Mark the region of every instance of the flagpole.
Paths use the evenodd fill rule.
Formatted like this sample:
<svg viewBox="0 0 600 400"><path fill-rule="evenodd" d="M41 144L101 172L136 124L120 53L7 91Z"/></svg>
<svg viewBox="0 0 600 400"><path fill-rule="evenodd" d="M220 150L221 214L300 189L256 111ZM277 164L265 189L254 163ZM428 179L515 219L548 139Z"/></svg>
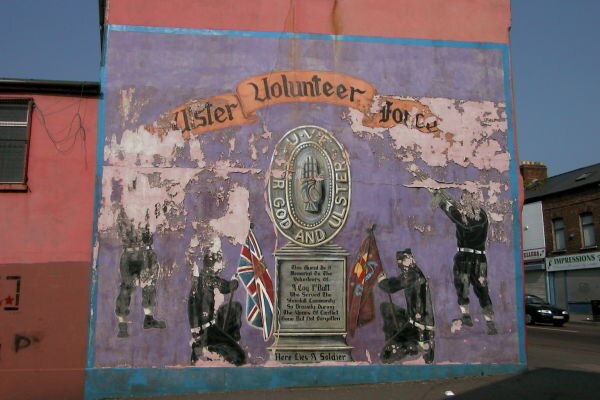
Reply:
<svg viewBox="0 0 600 400"><path fill-rule="evenodd" d="M232 300L235 292L237 288L236 286L236 289L232 290L230 296L223 323L222 330L225 331L225 327L226 327L232 304ZM254 226L254 225L251 221L250 224L250 230L252 230ZM236 273L234 276L236 280L238 279L238 275L236 271Z"/></svg>
<svg viewBox="0 0 600 400"><path fill-rule="evenodd" d="M372 223L371 223L367 229L368 237L368 242L366 250L367 257L367 261L368 263L368 258L371 253L371 245L374 238L374 231L376 228L376 224ZM364 292L360 297L359 310L360 308L361 309L363 305L367 298L363 296ZM356 316L356 327L358 327L358 324L360 313L360 309Z"/></svg>
<svg viewBox="0 0 600 400"><path fill-rule="evenodd" d="M376 224L372 223L367 230L368 235L369 233L369 240L367 249L367 263L368 261L368 256L371 252L371 244L372 240L374 237L374 231L376 228ZM361 308L365 300L361 294L360 304ZM359 316L357 314L357 324L358 322L358 318Z"/></svg>
<svg viewBox="0 0 600 400"><path fill-rule="evenodd" d="M391 295L392 294L388 292L388 299L391 306L391 310L392 320L396 329L396 336L400 330L400 327L396 317L395 312L393 300ZM371 224L369 228L368 227L368 232L371 236L372 240L374 240L374 231L376 228L376 224ZM371 243L369 243L369 247L368 251L370 252L370 249ZM383 265L382 268L383 270Z"/></svg>
<svg viewBox="0 0 600 400"><path fill-rule="evenodd" d="M230 296L228 303L227 309L226 310L222 328L223 331L226 332L225 330L230 312L232 304L232 300L236 289L237 289L237 287L231 291Z"/></svg>
<svg viewBox="0 0 600 400"><path fill-rule="evenodd" d="M396 329L396 334L393 336L395 336L399 333L400 329L399 323L398 322L396 318L395 311L394 306L395 308L395 306L392 299L391 293L388 293L388 296L391 307L392 319Z"/></svg>

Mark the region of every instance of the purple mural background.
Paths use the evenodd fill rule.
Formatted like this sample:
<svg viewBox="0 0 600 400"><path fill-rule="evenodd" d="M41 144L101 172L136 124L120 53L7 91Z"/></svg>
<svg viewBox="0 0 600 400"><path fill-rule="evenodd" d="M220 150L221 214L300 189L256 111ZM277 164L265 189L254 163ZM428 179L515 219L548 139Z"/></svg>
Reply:
<svg viewBox="0 0 600 400"><path fill-rule="evenodd" d="M97 321L95 328L95 367L156 367L189 365L191 339L187 315L187 297L190 290L191 267L185 262L185 252L195 231L192 222L209 230L209 221L224 217L230 195L236 186L249 190L248 213L271 275L275 279L274 251L288 241L277 233L267 213L266 178L275 145L287 131L301 125L318 125L333 133L349 154L352 179L352 200L346 225L332 241L348 250L350 265L370 223L378 225L375 234L386 275L396 275L395 252L410 246L417 262L429 279L436 322L436 363L498 363L519 361L515 295L515 277L512 208L489 229L497 234L488 240L489 284L499 335L488 337L477 300L471 290L471 313L475 321L474 327L451 333L451 319L460 316L451 274L456 245L454 226L440 210L428 207L431 197L429 190L405 187L415 181L406 168L414 163L430 175L447 182L496 181L504 186L496 201L511 203L509 172L452 164L431 167L394 149L390 135L356 134L352 129L347 108L325 104L296 103L275 105L260 110L258 124L224 129L182 140L179 154L167 155L173 161L167 168L158 158L154 166L132 165L122 167L150 174L162 170L196 170L185 186L183 213L164 217L176 228L154 231L154 247L162 271L158 283L156 316L166 321L167 329L142 330L141 290L136 290L132 299L130 338L117 338L117 321L114 310L118 292L120 243L110 229L99 229L96 263L98 271ZM237 84L248 77L271 71L297 69L331 71L348 74L373 84L381 94L417 98L421 97L504 103L505 99L501 50L321 40L111 32L107 57L105 125L106 145L121 141L123 132L157 120L162 113L193 99L233 92ZM388 299L386 294L375 288L377 318L348 339L355 361L377 363L384 340L378 305ZM241 345L248 352L250 365L274 365L266 349L274 340L264 341L260 332L243 323ZM120 202L126 183L115 180L108 182L104 177L101 212ZM229 278L235 273L241 245L222 236L225 269L221 276ZM136 113L122 114L123 90L133 94L129 104L137 104ZM508 152L506 126L490 135ZM216 173L213 166L226 160L240 172ZM202 148L204 168L190 155L192 143ZM245 291L237 290L234 299L245 305ZM404 296L400 293L393 295L396 304L404 304ZM415 229L415 225L432 226L431 231ZM224 195L215 206L214 192ZM423 363L418 356L403 361ZM114 164L105 156L105 169ZM460 190L448 190L456 198Z"/></svg>

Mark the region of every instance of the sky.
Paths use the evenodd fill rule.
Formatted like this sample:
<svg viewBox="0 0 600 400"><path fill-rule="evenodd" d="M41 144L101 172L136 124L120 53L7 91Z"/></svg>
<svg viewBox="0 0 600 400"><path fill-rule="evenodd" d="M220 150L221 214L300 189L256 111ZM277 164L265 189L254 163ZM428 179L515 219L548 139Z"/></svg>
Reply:
<svg viewBox="0 0 600 400"><path fill-rule="evenodd" d="M600 11L600 0L512 0L511 59L519 155L520 160L541 161L547 165L550 176L600 162L600 129L594 118L600 114L600 25L597 21ZM99 78L100 45L98 7L98 0L2 0L0 18L0 78L87 81L97 82Z"/></svg>

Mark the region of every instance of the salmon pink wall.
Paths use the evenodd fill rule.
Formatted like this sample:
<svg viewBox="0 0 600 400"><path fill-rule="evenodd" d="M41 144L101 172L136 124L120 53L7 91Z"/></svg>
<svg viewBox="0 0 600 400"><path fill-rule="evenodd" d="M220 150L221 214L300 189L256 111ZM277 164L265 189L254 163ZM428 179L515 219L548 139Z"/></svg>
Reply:
<svg viewBox="0 0 600 400"><path fill-rule="evenodd" d="M20 94L16 95L2 94L0 98L33 98L27 180L27 192L0 191L0 345L0 398L4 400L61 398L66 399L80 399L83 395L83 387L89 304L89 286L95 169L95 158L98 99L75 96L35 95Z"/></svg>
<svg viewBox="0 0 600 400"><path fill-rule="evenodd" d="M30 140L28 168L28 192L0 192L0 220L2 224L0 231L0 264L11 263L35 263L65 261L89 261L91 254L91 234L95 168L95 156L97 109L97 100L70 96L20 95L34 99ZM16 96L3 95L4 99Z"/></svg>
<svg viewBox="0 0 600 400"><path fill-rule="evenodd" d="M167 2L160 0L109 0L107 18L108 24L210 29L223 29L288 32L397 37L421 39L508 43L508 28L510 24L510 0L453 0L450 7L447 0L433 0L425 2L409 0L295 0L281 1L259 0L250 1L240 0L224 0L216 2L211 0L172 0Z"/></svg>
<svg viewBox="0 0 600 400"><path fill-rule="evenodd" d="M83 389L88 312L89 262L62 262L60 263L28 264L8 264L0 265L0 327L0 399L5 400L64 399L82 399ZM6 297L12 298L12 310L6 307ZM18 305L16 300L17 280L19 285L18 292Z"/></svg>

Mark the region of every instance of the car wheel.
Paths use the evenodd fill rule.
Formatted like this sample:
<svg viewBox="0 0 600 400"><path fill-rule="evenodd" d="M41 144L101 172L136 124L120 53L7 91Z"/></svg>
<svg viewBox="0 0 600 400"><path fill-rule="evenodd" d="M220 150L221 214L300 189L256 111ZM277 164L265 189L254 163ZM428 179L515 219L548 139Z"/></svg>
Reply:
<svg viewBox="0 0 600 400"><path fill-rule="evenodd" d="M554 324L553 322L554 326L558 327L562 327L564 323L565 322L554 322Z"/></svg>
<svg viewBox="0 0 600 400"><path fill-rule="evenodd" d="M527 325L533 325L534 323L534 322L533 318L531 314L526 314L525 316L525 320Z"/></svg>

